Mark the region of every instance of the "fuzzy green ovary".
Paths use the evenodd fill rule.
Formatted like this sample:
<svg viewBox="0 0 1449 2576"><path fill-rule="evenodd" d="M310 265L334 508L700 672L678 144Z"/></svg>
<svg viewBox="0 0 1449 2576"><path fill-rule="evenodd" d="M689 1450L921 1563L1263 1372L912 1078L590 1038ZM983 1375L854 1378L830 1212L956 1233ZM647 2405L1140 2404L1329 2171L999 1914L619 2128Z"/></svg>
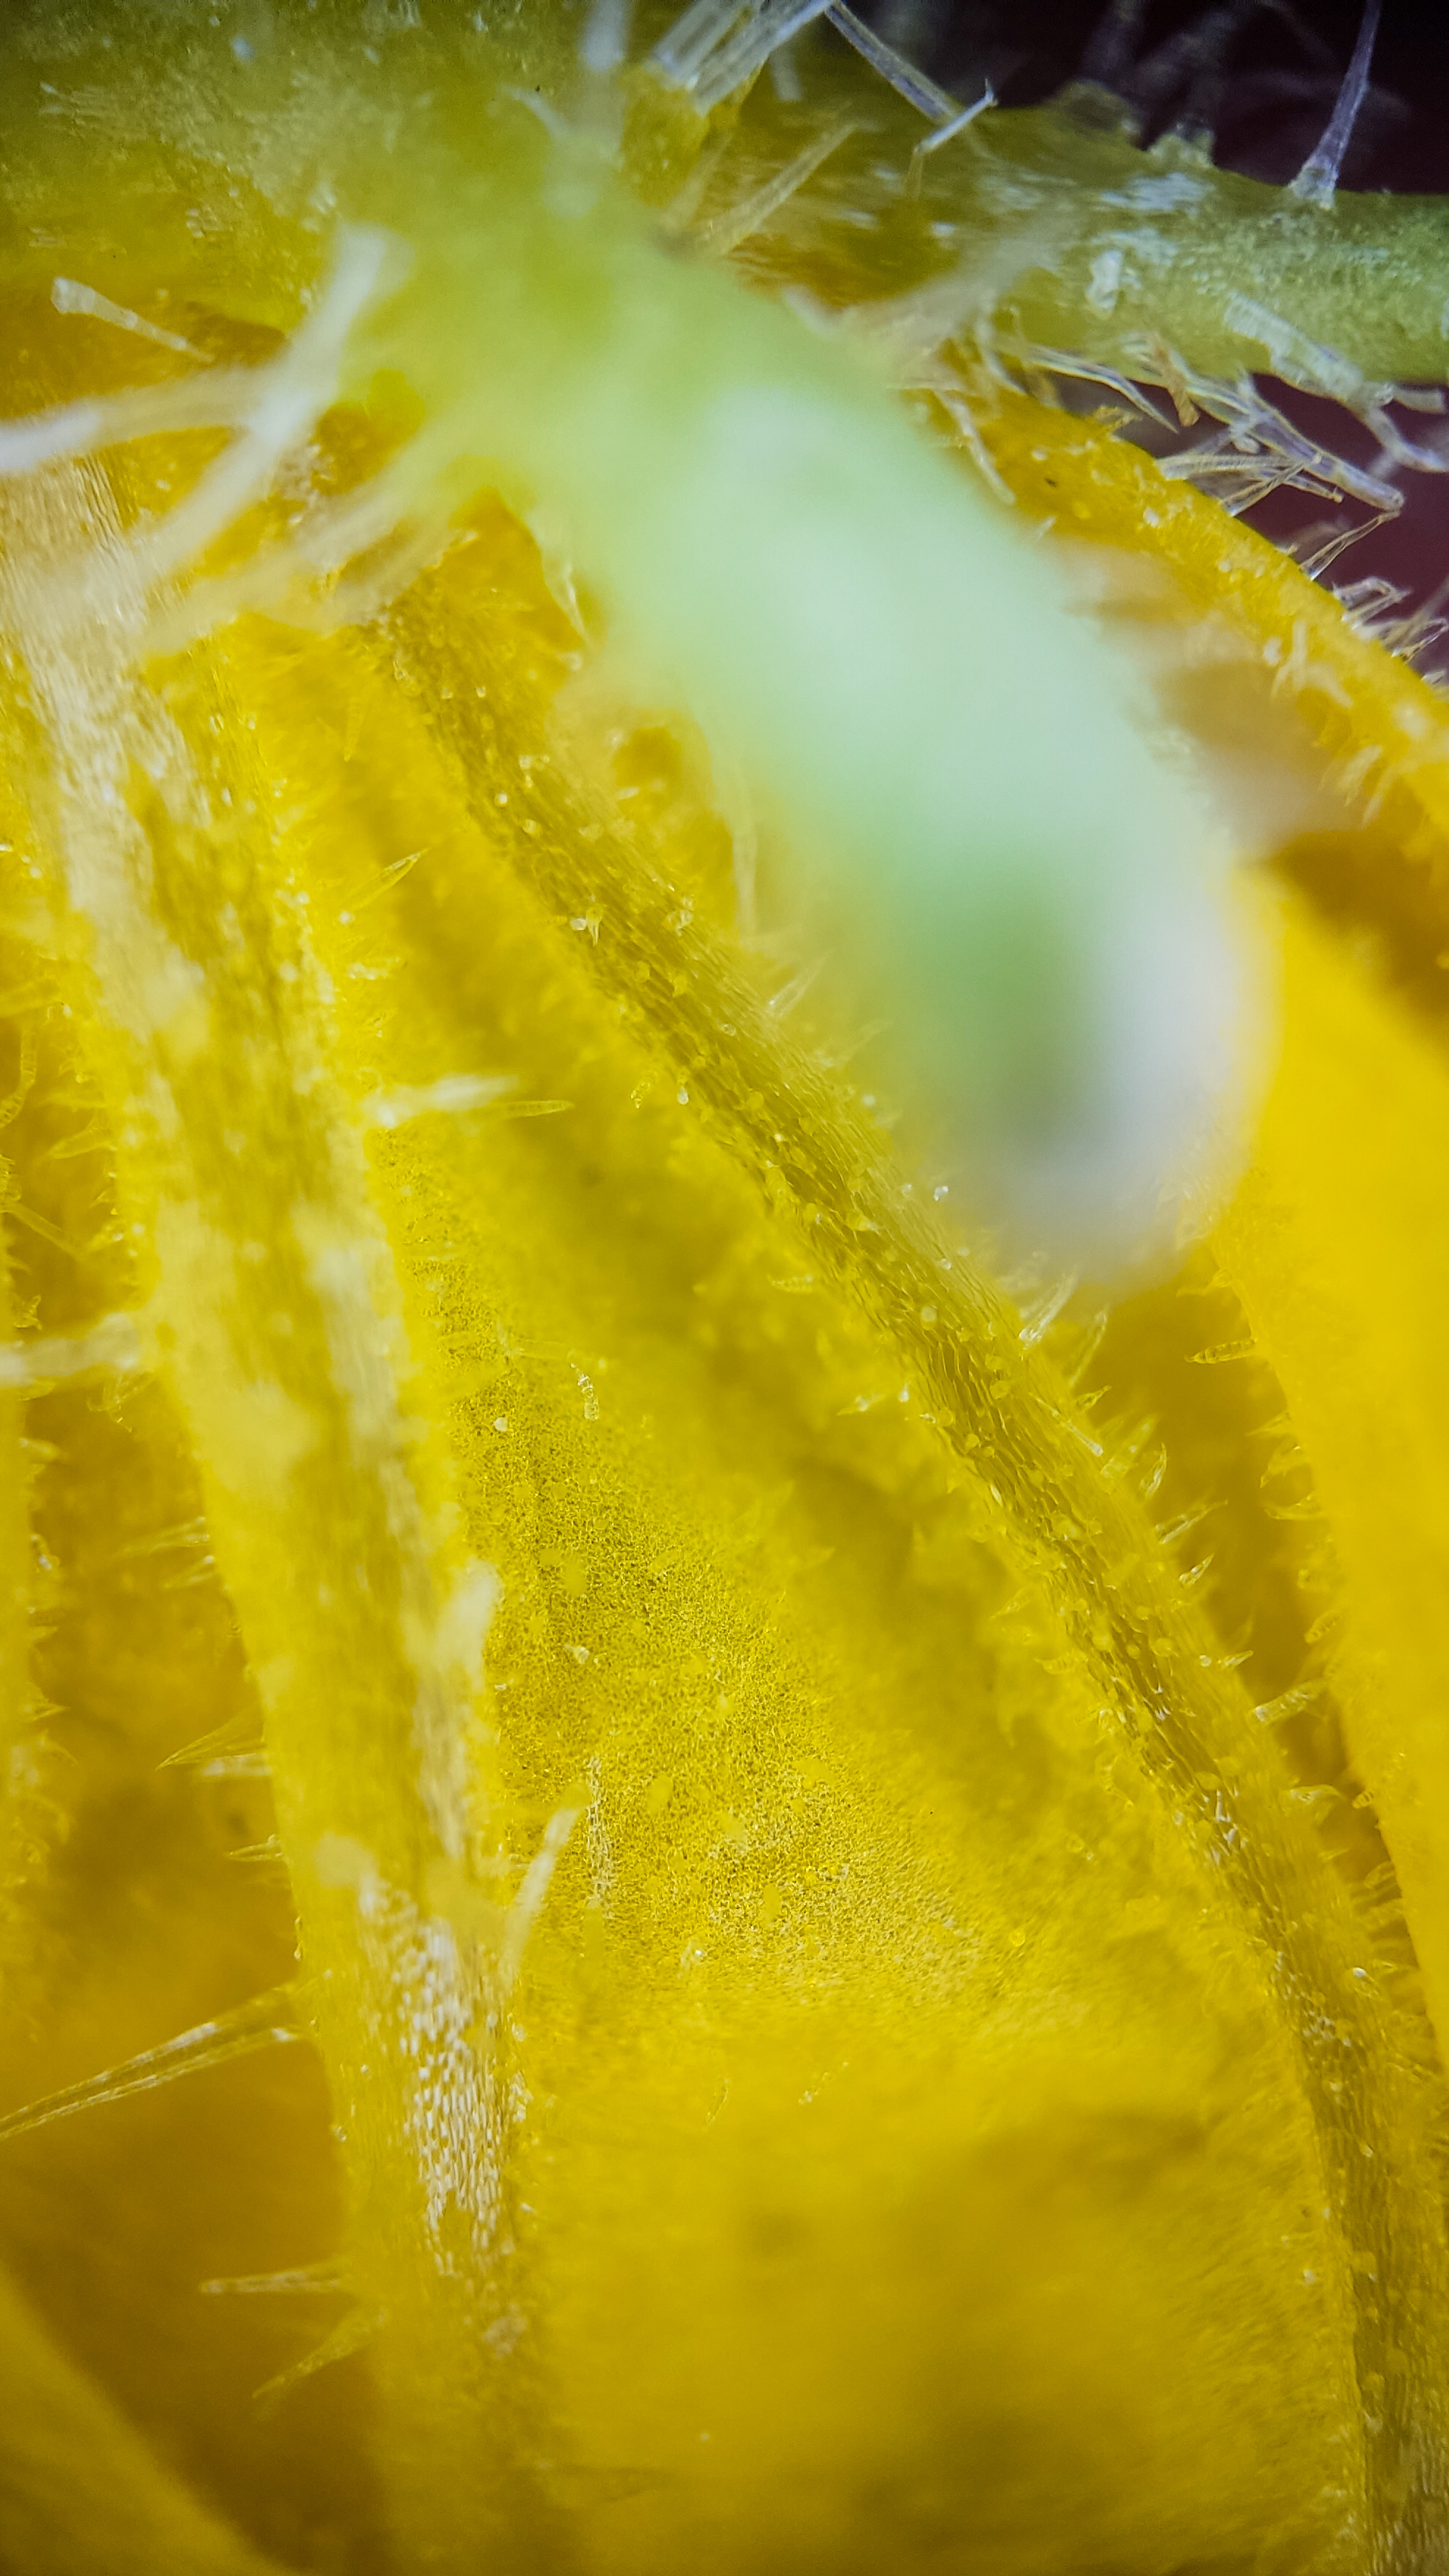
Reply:
<svg viewBox="0 0 1449 2576"><path fill-rule="evenodd" d="M418 477L433 435L461 454L499 458L510 490L559 513L579 562L612 605L615 633L646 693L678 699L740 749L754 782L787 820L825 926L871 968L901 1025L897 1050L951 1152L973 1135L999 1200L1066 1136L1105 1196L1135 1158L1110 1089L1116 1018L1133 1004L1111 981L1112 950L1132 921L1201 911L1199 966L1214 940L1199 827L1136 736L1063 610L1048 570L908 428L855 366L728 282L659 256L597 169L561 162L530 134L519 139L539 168L515 192L444 170L436 214L414 186L407 211L418 260L405 289L358 333L358 380L377 362L399 370L422 392L433 428L419 440ZM1179 1005L1201 1042L1195 991ZM1162 979L1178 971L1165 934Z"/></svg>
<svg viewBox="0 0 1449 2576"><path fill-rule="evenodd" d="M1236 972L1214 912L1199 827L1142 745L1062 609L1050 577L956 475L915 438L857 365L723 279L661 256L595 150L559 147L512 98L499 97L477 132L441 134L423 112L401 163L338 134L337 198L390 230L412 255L408 278L355 335L342 388L363 392L382 368L422 398L426 425L389 478L391 511L442 512L488 480L545 510L606 602L637 682L686 705L739 752L757 788L786 821L819 937L862 961L898 1027L897 1062L949 1164L967 1159L986 1198L1040 1241L1111 1258L1157 1226L1159 1190L1201 1157L1212 1099L1223 1078ZM1183 1103L1158 1124L1142 1120L1141 1101ZM1146 971L1123 968L1134 939Z"/></svg>

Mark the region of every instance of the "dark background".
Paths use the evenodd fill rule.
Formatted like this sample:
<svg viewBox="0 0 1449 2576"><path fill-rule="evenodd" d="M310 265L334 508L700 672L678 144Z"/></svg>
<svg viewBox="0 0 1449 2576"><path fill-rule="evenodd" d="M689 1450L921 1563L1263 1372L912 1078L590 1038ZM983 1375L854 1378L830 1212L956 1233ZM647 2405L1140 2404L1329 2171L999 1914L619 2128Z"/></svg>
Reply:
<svg viewBox="0 0 1449 2576"><path fill-rule="evenodd" d="M1143 113L1144 140L1184 117L1211 127L1222 164L1280 183L1292 177L1325 128L1358 31L1360 0L1300 0L1300 5L1182 4L1182 0L1147 0L1135 34L1116 35L1114 10L1102 0L875 0L860 14L947 87L968 98L987 75L1005 105L1035 104L1084 71L1114 71L1111 83ZM1437 0L1383 0L1370 92L1343 173L1345 186L1449 192L1449 7Z"/></svg>

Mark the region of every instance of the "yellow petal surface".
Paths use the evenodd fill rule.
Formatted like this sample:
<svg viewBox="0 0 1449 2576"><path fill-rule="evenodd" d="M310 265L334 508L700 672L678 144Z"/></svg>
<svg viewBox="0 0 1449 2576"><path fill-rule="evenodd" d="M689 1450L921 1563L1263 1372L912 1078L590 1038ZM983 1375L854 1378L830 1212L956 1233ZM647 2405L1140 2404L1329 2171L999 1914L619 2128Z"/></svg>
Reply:
<svg viewBox="0 0 1449 2576"><path fill-rule="evenodd" d="M1392 1860L1438 2026L1449 2003L1442 1738L1447 1070L1424 1003L1445 804L1434 701L1271 552L1092 427L1008 398L983 433L1022 504L1159 567L1172 619L1229 625L1266 734L1296 705L1285 769L1340 761L1339 801L1377 791L1407 893L1381 968L1296 910L1284 916L1283 1032L1249 1175L1204 1257L1105 1318L1017 1309L889 1145L832 1029L737 929L736 855L698 738L672 714L588 696L576 605L515 516L484 497L387 612L328 632L247 614L184 652L147 658L125 590L89 627L48 614L57 562L119 560L117 536L199 466L184 435L6 486L6 606L26 665L6 682L1 880L8 1310L0 1319L0 1662L18 1798L6 1865L2 2244L8 2263L0 2547L25 2568L471 2570L1138 2576L1430 2568L1443 2538L1445 2256L1431 2043L1393 1912ZM74 394L94 362L56 316L22 296L27 401ZM1284 1522L1264 1507L1258 1434L1284 1413L1305 1462ZM387 443L377 417L342 411L317 436L342 485ZM1265 1720L1317 1685L1332 1610L1331 1719ZM1214 1572L1178 1552L1196 1507L1215 1508Z"/></svg>

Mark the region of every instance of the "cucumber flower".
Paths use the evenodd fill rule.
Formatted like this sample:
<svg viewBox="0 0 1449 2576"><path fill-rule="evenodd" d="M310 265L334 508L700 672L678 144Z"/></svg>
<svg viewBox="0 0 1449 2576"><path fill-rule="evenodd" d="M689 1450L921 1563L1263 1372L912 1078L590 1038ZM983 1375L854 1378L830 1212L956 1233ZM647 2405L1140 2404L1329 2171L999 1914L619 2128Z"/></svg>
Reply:
<svg viewBox="0 0 1449 2576"><path fill-rule="evenodd" d="M527 2570L528 2576L1181 2575L1185 2568L1405 2576L1449 2565L1449 2292L1440 2135L1449 1992L1449 1387L1440 1314L1449 1259L1449 723L1415 660L1434 618L1338 566L1345 540L1443 465L1445 200L1352 195L1339 182L1372 67L1370 11L1321 145L1288 187L1225 173L1188 131L1144 143L1109 79L1140 14L1117 7L1081 82L1042 108L944 92L848 8L779 0L468 9L451 0L16 0L0 40L0 1184L0 2558L31 2576ZM1334 515L1291 553L1237 515L1286 488ZM1302 427L1301 396L1335 404L1344 445Z"/></svg>

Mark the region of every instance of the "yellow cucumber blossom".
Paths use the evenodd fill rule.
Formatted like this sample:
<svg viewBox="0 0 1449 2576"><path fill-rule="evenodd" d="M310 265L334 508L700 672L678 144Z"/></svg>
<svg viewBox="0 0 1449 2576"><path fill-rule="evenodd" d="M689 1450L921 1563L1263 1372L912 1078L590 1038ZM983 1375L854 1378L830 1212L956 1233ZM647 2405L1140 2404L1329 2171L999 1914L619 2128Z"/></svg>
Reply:
<svg viewBox="0 0 1449 2576"><path fill-rule="evenodd" d="M18 0L0 35L0 1743L0 2562L25 2572L901 2576L1416 2576L1449 2565L1441 2036L1449 2027L1445 1276L1449 1266L1449 723L1408 651L1232 513L1258 482L1385 514L1435 447L1447 204L1339 188L1372 21L1321 150L1289 190L1227 174L1180 134L1145 148L1090 82L1033 110L943 93L843 5L463 8L452 0ZM1371 463L1314 440L1254 380L1263 369L1373 432ZM1050 396L1065 382L1153 416L1160 456Z"/></svg>

